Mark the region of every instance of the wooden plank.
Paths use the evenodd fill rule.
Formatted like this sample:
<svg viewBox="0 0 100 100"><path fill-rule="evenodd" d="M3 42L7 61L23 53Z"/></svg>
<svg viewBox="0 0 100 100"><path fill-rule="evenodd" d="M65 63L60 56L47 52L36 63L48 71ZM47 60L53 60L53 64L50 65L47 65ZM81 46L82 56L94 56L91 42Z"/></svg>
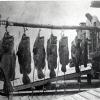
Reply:
<svg viewBox="0 0 100 100"><path fill-rule="evenodd" d="M69 26L61 25L63 26L53 25L48 25L38 24L24 23L12 22L4 20L1 20L0 23L2 25L6 25L7 24L9 26L15 26L24 27L37 28L41 28L54 29L61 29L59 30L64 29L76 29L89 30L99 30L100 32L100 28L96 27L92 27L86 26L85 27L79 26Z"/></svg>
<svg viewBox="0 0 100 100"><path fill-rule="evenodd" d="M83 93L79 93L79 95L88 99L89 100L99 100L97 99L99 98L94 95L87 92L81 92Z"/></svg>
<svg viewBox="0 0 100 100"><path fill-rule="evenodd" d="M63 96L65 97L61 97L56 100L74 100L76 99L72 98L72 96ZM54 100L55 100L55 99L54 98Z"/></svg>
<svg viewBox="0 0 100 100"><path fill-rule="evenodd" d="M49 95L66 95L67 94L67 95L72 95L73 94L79 93L79 90L78 89L75 91L70 90L70 91L64 91L64 89L63 90L58 90L57 92L56 90L51 90L51 91L49 90L49 91L45 91L43 92L43 90L40 91L33 91L33 94L32 91L28 91L26 92L26 91L24 91L22 92L20 91L20 92L13 92L13 96L27 96L27 95L30 95L30 96L41 96L41 95L44 95L44 96L49 96ZM83 92L83 91L80 91L80 92ZM84 90L85 91L85 90ZM12 93L11 94L12 94Z"/></svg>
<svg viewBox="0 0 100 100"><path fill-rule="evenodd" d="M89 93L95 96L99 99L100 99L100 93L93 90L88 91L86 92Z"/></svg>
<svg viewBox="0 0 100 100"><path fill-rule="evenodd" d="M72 74L67 74L64 76L64 75L56 77L51 79L52 78L48 78L44 80L33 82L27 85L21 85L13 87L13 90L16 91L22 90L35 87L38 86L49 83L50 82L52 82L60 80L64 80L64 78L65 76L65 80L72 79L79 76L80 75L78 73L70 73ZM83 75L87 74L91 72L91 68L90 70L82 71L80 74L81 75Z"/></svg>
<svg viewBox="0 0 100 100"><path fill-rule="evenodd" d="M77 94L73 95L76 99L77 100L88 100L84 97L79 95L80 94Z"/></svg>

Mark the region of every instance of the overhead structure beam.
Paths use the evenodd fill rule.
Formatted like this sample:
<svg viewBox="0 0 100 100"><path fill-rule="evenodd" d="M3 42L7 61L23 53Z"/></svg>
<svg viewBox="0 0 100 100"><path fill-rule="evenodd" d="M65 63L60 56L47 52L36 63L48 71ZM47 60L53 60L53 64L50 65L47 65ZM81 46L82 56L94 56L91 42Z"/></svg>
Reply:
<svg viewBox="0 0 100 100"><path fill-rule="evenodd" d="M64 29L62 30L70 29L68 30L75 29L88 30L96 30L100 31L100 28L96 27L80 26L71 26L61 25L63 26L57 25L52 25L38 24L24 23L13 22L4 20L1 20L0 23L0 25L4 25L13 26L23 27L36 28L41 28L54 29L59 30Z"/></svg>

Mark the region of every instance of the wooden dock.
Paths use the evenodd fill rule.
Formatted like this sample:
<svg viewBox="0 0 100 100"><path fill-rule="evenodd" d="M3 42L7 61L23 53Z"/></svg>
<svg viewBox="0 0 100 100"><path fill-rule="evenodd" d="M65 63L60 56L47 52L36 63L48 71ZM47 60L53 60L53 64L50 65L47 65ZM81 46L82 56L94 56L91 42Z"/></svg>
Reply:
<svg viewBox="0 0 100 100"><path fill-rule="evenodd" d="M88 91L78 93L73 95L67 96L63 96L60 98L54 100L100 100L100 88L95 88L97 89L92 89Z"/></svg>
<svg viewBox="0 0 100 100"><path fill-rule="evenodd" d="M35 93L34 88L39 87L40 88L42 86L48 85L49 86L50 85L51 87L51 83L55 83L56 84L55 82L61 81L65 81L66 80L68 82L67 80L72 80L78 78L79 76L86 75L90 73L91 73L91 67L90 66L86 68L82 67L84 68L81 68L81 72L80 73L76 73L74 69L74 68L69 69L69 70L65 75L61 75L53 78L47 78L45 79L32 82L30 84L24 85L23 84L19 85L12 86L13 88L13 92L12 90L13 94L15 91L16 93L20 91L24 91L23 92L27 90L31 92L34 91L34 95ZM3 91L1 89L0 94L1 95L6 95L2 93L4 92ZM60 88L57 90L62 89L64 90L65 87L60 87L62 88ZM46 90L50 90L48 91L52 90L50 86L50 89L46 88ZM57 87L53 87L55 93L56 88ZM44 91L42 88L42 92L39 92L43 94L43 90ZM46 91L45 93L48 94L49 92ZM51 94L54 92L51 93L50 91L50 95ZM66 87L67 89L68 87L69 86ZM78 86L77 88L79 88ZM63 93L62 91L61 93Z"/></svg>

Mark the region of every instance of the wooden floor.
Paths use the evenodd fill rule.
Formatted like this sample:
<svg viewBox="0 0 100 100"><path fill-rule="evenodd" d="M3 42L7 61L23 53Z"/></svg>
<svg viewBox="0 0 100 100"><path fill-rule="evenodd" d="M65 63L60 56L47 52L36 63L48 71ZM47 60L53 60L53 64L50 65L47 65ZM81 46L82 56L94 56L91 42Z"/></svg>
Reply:
<svg viewBox="0 0 100 100"><path fill-rule="evenodd" d="M95 88L97 89L92 89L88 91L78 93L73 95L67 96L63 96L57 99L54 100L100 100L100 88Z"/></svg>
<svg viewBox="0 0 100 100"><path fill-rule="evenodd" d="M82 81L81 86L81 90L84 89L86 90L87 88L87 91L73 94L57 95L54 94L45 96L41 95L42 96L28 96L30 95L26 96L14 96L14 94L11 100L34 100L32 99L37 100L43 100L41 99L46 100L81 100L79 99L86 100L100 100L100 85L99 85L100 83L99 81L99 84L96 84L93 80L93 87L88 88L90 87L84 83L87 83ZM69 81L68 80L66 81L67 85L66 84L67 89L66 90L68 94L70 92L67 90L75 90L76 92L76 88L78 92L79 90L78 86L80 85L77 85L73 84L75 85L72 84L72 85L70 84L76 82L74 83L78 82L76 81L71 80ZM0 100L9 100L4 96L0 96ZM14 88L16 90L20 90L20 88L24 85L20 85L20 86L17 87L16 85ZM73 68L72 69L71 67L71 71L66 71L69 72L73 72L76 70L72 70ZM55 82L55 78L50 81ZM81 71L83 71L83 68L81 68ZM67 80L68 76L67 74L66 78ZM85 70L89 70L90 68L89 69L85 69ZM60 84L62 83L57 82ZM46 82L48 80L47 78ZM41 83L42 84L40 81L39 84ZM36 84L35 84L36 86L38 85ZM75 77L74 74L73 76ZM28 93L29 95L29 90ZM68 74L70 73L66 73ZM70 81L71 81L72 81L71 83ZM35 83L37 83L36 81ZM61 78L62 80L62 77ZM33 86L33 83L32 84ZM26 86L25 87L26 89ZM73 86L73 89L72 87ZM95 86L97 87L94 87Z"/></svg>
<svg viewBox="0 0 100 100"><path fill-rule="evenodd" d="M73 94L69 94L69 91L67 91L70 89L71 91L70 86L69 89L68 89L66 89L67 93L68 94L64 94L60 95L62 94L58 95L53 94L51 95L40 95L34 96L36 95L32 96L29 95L25 96L20 95L22 96L15 96L13 95L12 99L8 99L11 100L43 100L41 99L46 100L100 100L100 85L97 84L100 84L100 80L99 82L97 81L95 82L94 81L92 85L94 86L92 88L88 88L90 87L86 88L88 87L85 85L85 87L83 86L82 88L82 85L80 90L87 88L87 89L86 91ZM0 96L0 100L8 100L7 97L3 96ZM95 84L95 88L94 85L94 83Z"/></svg>
<svg viewBox="0 0 100 100"><path fill-rule="evenodd" d="M9 100L100 100L100 88L95 88L97 89L92 89L87 91L78 93L73 95L57 95L43 96L32 96L34 97L30 96L21 96L23 97L19 96L13 96L12 99ZM0 100L8 100L6 97L0 96Z"/></svg>

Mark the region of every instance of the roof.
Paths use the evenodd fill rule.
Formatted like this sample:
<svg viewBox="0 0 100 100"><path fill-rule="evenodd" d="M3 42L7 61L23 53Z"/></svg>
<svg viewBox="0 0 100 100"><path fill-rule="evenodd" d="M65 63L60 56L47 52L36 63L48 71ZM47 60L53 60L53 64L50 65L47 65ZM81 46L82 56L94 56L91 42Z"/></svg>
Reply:
<svg viewBox="0 0 100 100"><path fill-rule="evenodd" d="M90 7L100 8L100 1L96 0L94 1L92 1Z"/></svg>

